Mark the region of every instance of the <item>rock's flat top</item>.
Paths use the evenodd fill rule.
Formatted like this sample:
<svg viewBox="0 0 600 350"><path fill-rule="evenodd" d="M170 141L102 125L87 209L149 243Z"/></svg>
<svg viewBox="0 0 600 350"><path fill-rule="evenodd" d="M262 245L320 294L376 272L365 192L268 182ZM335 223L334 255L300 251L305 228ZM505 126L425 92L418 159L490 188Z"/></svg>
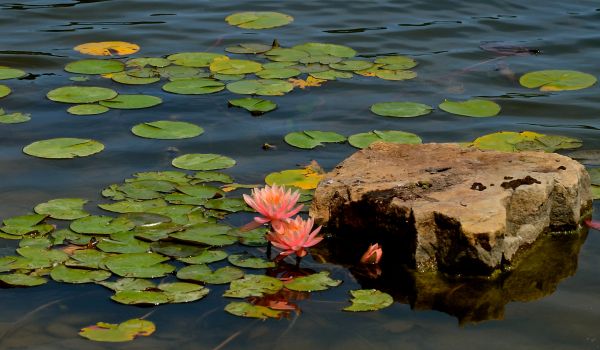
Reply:
<svg viewBox="0 0 600 350"><path fill-rule="evenodd" d="M591 207L590 180L583 166L570 158L552 153L531 152L507 153L466 148L456 144L433 144L411 145L376 143L346 159L322 180L316 191L310 213L318 222L327 224L332 228L377 229L403 236L405 241L414 243L414 262L419 269L447 268L451 270L461 270L464 264L478 264L491 269L498 267L503 260L509 262L520 247L531 243L548 228L555 230L573 229L577 227L581 215Z"/></svg>

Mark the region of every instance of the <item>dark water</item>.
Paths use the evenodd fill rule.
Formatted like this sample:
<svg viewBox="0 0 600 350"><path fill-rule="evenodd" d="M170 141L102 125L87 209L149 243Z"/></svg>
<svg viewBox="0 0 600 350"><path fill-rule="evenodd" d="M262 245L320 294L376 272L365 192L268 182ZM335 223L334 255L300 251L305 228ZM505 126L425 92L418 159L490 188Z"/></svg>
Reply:
<svg viewBox="0 0 600 350"><path fill-rule="evenodd" d="M597 86L581 91L544 94L523 88L513 79L528 71L540 69L574 69L600 76L600 3L593 1L414 1L352 0L255 1L71 0L10 2L0 2L0 65L21 68L35 74L35 79L8 81L14 93L0 102L5 110L31 113L33 119L25 124L0 126L0 218L26 213L36 204L56 197L82 197L100 203L99 189L128 177L134 172L171 169L169 147L176 147L182 153L220 153L234 158L239 163L229 171L240 183L260 183L265 174L316 160L328 170L355 150L347 145L334 145L311 151L300 151L284 144L281 137L289 132L312 129L337 131L346 135L378 129L396 129L417 133L426 142L467 141L484 134L502 130L527 130L582 138L587 149L599 148L600 98ZM459 324L457 317L438 311L422 310L410 299L377 313L348 314L340 312L349 290L361 287L349 270L337 265L317 265L309 260L306 265L329 270L345 284L301 302L302 314L289 320L263 322L236 318L223 312L222 287L214 287L205 301L183 305L171 305L150 309L121 306L108 301L110 293L102 287L49 284L38 288L0 290L0 349L213 349L226 341L225 349L600 349L600 273L600 235L592 230L566 278L557 288L533 284L532 289L545 290L536 297L515 298L486 322ZM260 118L250 117L245 111L227 109L228 92L196 97L166 94L157 87L118 86L121 93L148 93L162 97L165 103L149 110L113 111L98 117L73 117L63 107L43 98L51 88L71 84L62 69L66 63L81 58L71 47L88 41L121 40L137 43L143 48L137 56L160 56L183 51L222 51L227 45L250 41L269 43L276 38L284 47L312 41L349 45L366 57L385 54L403 54L417 58L419 78L405 83L363 78L328 83L323 87L273 98L280 108ZM426 117L397 120L374 116L368 109L375 102L401 100L437 105L445 98L462 99L483 95L501 104L503 110L499 118L461 118L437 111ZM153 336L120 346L87 342L76 335L79 328L100 321L117 322L149 313L159 329ZM54 137L92 137L106 144L106 151L92 157L67 161L44 160L23 155L20 148L34 141ZM200 124L206 131L202 137L174 142L133 138L129 130L137 123L171 117ZM245 10L270 10L288 13L296 18L292 25L265 31L245 30L229 26L223 20L228 14ZM540 55L514 56L485 63L496 56L478 47L491 40L542 50ZM279 146L277 151L263 152L260 147L265 142ZM12 252L13 244L2 241L0 248ZM492 299L488 309L497 308Z"/></svg>

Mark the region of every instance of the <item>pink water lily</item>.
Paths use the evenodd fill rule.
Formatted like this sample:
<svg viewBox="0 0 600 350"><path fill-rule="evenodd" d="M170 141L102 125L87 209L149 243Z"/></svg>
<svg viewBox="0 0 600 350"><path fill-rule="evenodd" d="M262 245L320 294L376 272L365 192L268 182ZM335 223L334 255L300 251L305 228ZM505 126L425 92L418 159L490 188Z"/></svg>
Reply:
<svg viewBox="0 0 600 350"><path fill-rule="evenodd" d="M282 222L276 227L274 227L275 231L268 234L266 238L277 248L282 249L280 256L287 256L295 253L299 258L304 257L307 253L306 249L315 245L321 241L324 237L316 237L322 227L320 226L314 230L312 230L314 222L311 218L304 220L300 217L296 217L295 219Z"/></svg>
<svg viewBox="0 0 600 350"><path fill-rule="evenodd" d="M263 224L270 222L274 230L285 221L298 213L303 207L303 205L295 206L300 196L298 191L292 192L289 188L286 192L285 187L274 185L270 187L268 185L261 189L253 189L250 196L244 194L243 197L245 202L251 207L263 216L261 217L255 217L254 222L245 226L246 230L258 227Z"/></svg>
<svg viewBox="0 0 600 350"><path fill-rule="evenodd" d="M361 263L366 264L378 264L381 259L382 255L382 250L381 246L377 243L370 245L368 249L363 255L360 260Z"/></svg>

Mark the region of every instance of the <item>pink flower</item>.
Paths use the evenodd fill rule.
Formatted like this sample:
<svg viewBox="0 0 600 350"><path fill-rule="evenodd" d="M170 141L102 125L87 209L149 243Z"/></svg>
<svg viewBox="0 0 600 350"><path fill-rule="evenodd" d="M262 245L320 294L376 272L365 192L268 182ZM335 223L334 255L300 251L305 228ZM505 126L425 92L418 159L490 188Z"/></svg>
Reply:
<svg viewBox="0 0 600 350"><path fill-rule="evenodd" d="M600 230L600 222L598 221L594 221L590 219L588 219L584 221L584 222L588 227L596 230Z"/></svg>
<svg viewBox="0 0 600 350"><path fill-rule="evenodd" d="M263 216L261 217L255 217L254 220L256 224L254 228L266 223L270 222L274 229L283 222L296 214L304 207L301 204L294 208L300 196L298 191L292 192L289 188L286 192L284 188L273 185L272 187L266 186L262 189L256 188L252 190L251 196L244 194L243 197L246 203Z"/></svg>
<svg viewBox="0 0 600 350"><path fill-rule="evenodd" d="M378 264L382 256L382 250L381 245L380 247L378 243L376 243L371 245L368 249L363 255L360 260L361 263L366 264Z"/></svg>
<svg viewBox="0 0 600 350"><path fill-rule="evenodd" d="M280 254L282 256L287 256L295 253L299 257L304 257L307 253L306 249L315 245L321 241L324 237L316 237L322 227L320 226L311 232L314 223L313 219L304 220L300 217L296 217L295 219L282 222L276 227L274 227L275 231L268 234L266 238L276 247L283 250Z"/></svg>

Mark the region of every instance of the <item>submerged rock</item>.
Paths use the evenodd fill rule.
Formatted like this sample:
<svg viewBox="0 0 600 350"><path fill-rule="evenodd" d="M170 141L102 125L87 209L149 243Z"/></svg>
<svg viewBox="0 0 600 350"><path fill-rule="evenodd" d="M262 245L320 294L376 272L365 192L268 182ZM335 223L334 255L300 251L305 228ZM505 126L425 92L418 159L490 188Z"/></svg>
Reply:
<svg viewBox="0 0 600 350"><path fill-rule="evenodd" d="M384 244L384 255L407 262L420 271L438 270L452 273L487 274L498 268L510 266L518 253L536 241L543 232L573 230L577 228L582 217L590 210L592 202L589 176L582 165L567 157L552 153L531 152L509 153L466 148L456 144L437 144L407 145L384 143L376 143L345 160L323 179L316 191L310 212L311 216L337 234L357 235L367 240L378 240Z"/></svg>

